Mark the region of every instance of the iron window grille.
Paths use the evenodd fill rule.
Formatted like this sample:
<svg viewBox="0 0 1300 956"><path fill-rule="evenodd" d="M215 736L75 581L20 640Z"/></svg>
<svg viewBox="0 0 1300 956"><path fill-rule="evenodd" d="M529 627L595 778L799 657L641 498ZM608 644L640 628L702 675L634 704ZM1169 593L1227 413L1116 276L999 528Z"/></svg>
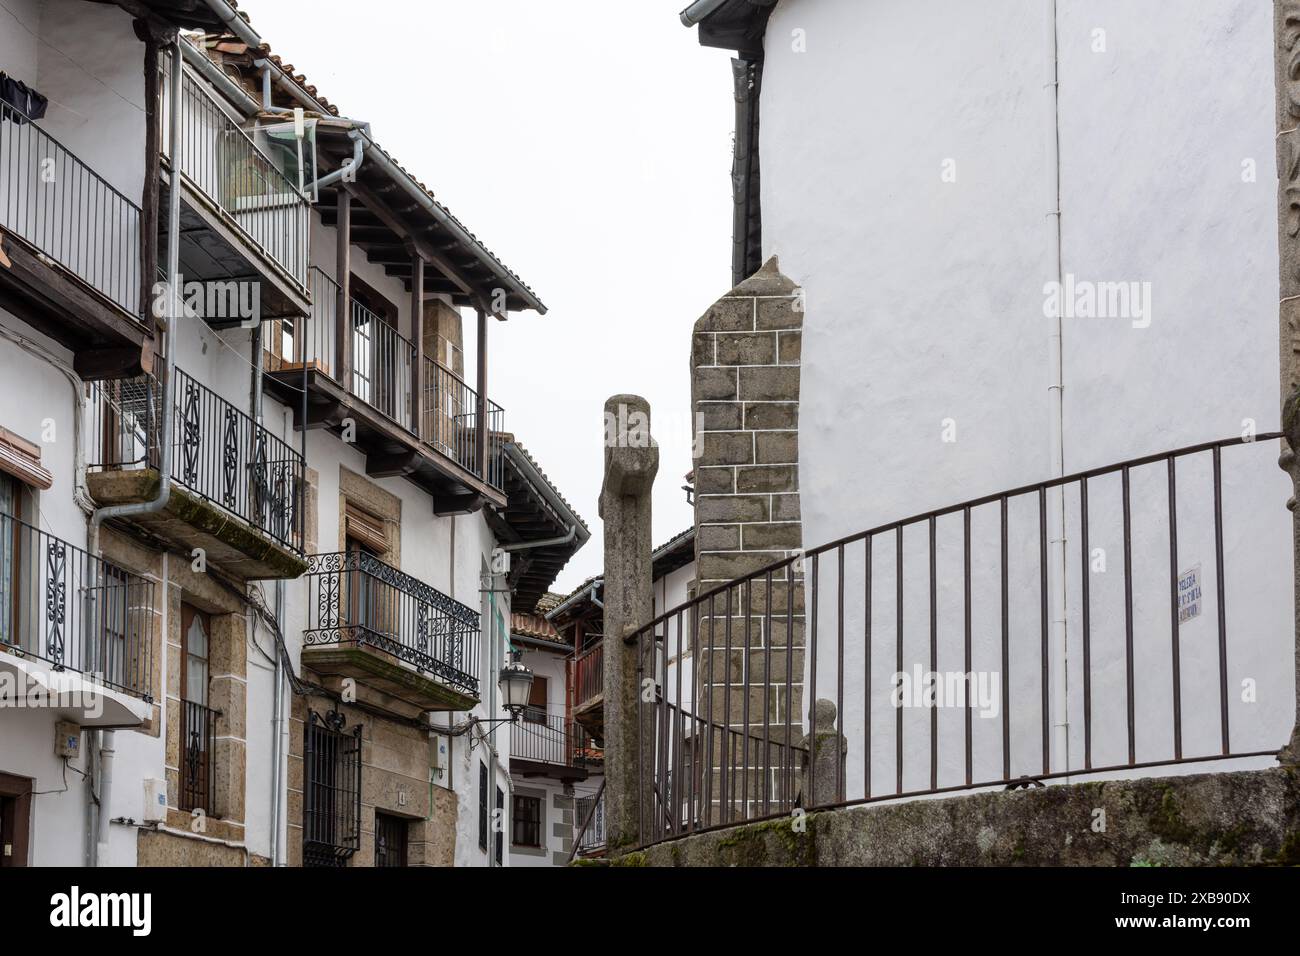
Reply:
<svg viewBox="0 0 1300 956"><path fill-rule="evenodd" d="M349 731L344 730L345 718L334 710L322 716L309 710L304 743L305 792L303 820L303 865L319 867L343 867L360 847L361 743L361 725L357 724Z"/></svg>
<svg viewBox="0 0 1300 956"><path fill-rule="evenodd" d="M478 840L480 850L487 853L488 845L488 776L486 765L480 763L479 786L479 817Z"/></svg>

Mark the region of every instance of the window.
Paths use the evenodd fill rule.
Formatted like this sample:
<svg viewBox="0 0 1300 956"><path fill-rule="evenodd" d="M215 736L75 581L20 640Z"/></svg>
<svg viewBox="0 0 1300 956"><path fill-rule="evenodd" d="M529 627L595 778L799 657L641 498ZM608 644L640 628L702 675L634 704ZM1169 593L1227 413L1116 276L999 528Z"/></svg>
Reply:
<svg viewBox="0 0 1300 956"><path fill-rule="evenodd" d="M346 720L334 710L323 716L309 710L304 739L304 759L303 866L342 867L360 846L361 725L357 724L349 731L344 730ZM402 849L404 863L405 844Z"/></svg>
<svg viewBox="0 0 1300 956"><path fill-rule="evenodd" d="M182 604L182 610L180 763L179 805L181 810L201 809L214 814L215 776L213 772L216 712L209 708L209 664L211 621L207 614L189 605Z"/></svg>
<svg viewBox="0 0 1300 956"><path fill-rule="evenodd" d="M18 644L18 617L17 608L19 563L18 559L19 541L19 486L16 480L6 474L0 474L0 642Z"/></svg>
<svg viewBox="0 0 1300 956"><path fill-rule="evenodd" d="M375 867L407 867L407 852L406 823L404 819L377 811L375 825Z"/></svg>
<svg viewBox="0 0 1300 956"><path fill-rule="evenodd" d="M488 774L486 765L480 762L479 787L479 827L478 840L480 849L485 853L488 848Z"/></svg>
<svg viewBox="0 0 1300 956"><path fill-rule="evenodd" d="M547 711L548 693L548 678L541 676L534 676L530 691L530 695L527 707L522 716L524 720L534 723L544 723Z"/></svg>
<svg viewBox="0 0 1300 956"><path fill-rule="evenodd" d="M497 825L494 829L495 857L495 863L499 866L503 864L504 822L503 818L504 804L504 793L499 786L496 790L496 821Z"/></svg>
<svg viewBox="0 0 1300 956"><path fill-rule="evenodd" d="M527 847L541 847L542 801L537 797L514 795L512 799L512 845Z"/></svg>

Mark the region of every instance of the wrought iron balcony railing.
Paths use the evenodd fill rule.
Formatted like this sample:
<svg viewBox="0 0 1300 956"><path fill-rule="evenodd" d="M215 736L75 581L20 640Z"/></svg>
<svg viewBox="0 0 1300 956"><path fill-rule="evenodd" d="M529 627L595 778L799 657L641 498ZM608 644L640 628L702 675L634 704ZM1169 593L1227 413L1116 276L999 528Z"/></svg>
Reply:
<svg viewBox="0 0 1300 956"><path fill-rule="evenodd" d="M30 244L133 317L140 317L140 208L12 105L0 102L0 227Z"/></svg>
<svg viewBox="0 0 1300 956"><path fill-rule="evenodd" d="M416 422L413 397L415 345L382 318L353 299L349 315L351 366L346 382L341 381L337 315L339 286L315 265L309 270L313 314L308 318L267 320L263 327L265 369L272 372L315 370L329 377L428 446L496 489L504 488L504 409L490 400L481 403L478 394L462 378L427 355L424 359L422 414ZM486 476L479 462L476 428L481 406L487 418L488 464Z"/></svg>
<svg viewBox="0 0 1300 956"><path fill-rule="evenodd" d="M480 614L421 581L386 564L365 552L352 551L311 555L307 574L310 584L308 627L303 634L305 646L347 644L372 646L410 664L455 689L477 697L479 688Z"/></svg>
<svg viewBox="0 0 1300 956"><path fill-rule="evenodd" d="M209 814L215 814L215 782L216 722L221 713L199 703L187 700L181 703L179 809L185 811L202 810Z"/></svg>
<svg viewBox="0 0 1300 956"><path fill-rule="evenodd" d="M109 687L151 700L152 636L155 611L154 583L4 513L0 513L0 643L64 669L80 672Z"/></svg>
<svg viewBox="0 0 1300 956"><path fill-rule="evenodd" d="M178 368L169 409L173 420L171 477L186 489L240 519L296 553L302 554L302 498L305 488L305 470L301 454L223 398ZM158 467L161 417L164 407L162 386L149 375L133 379L98 383L94 387L96 410L93 420L92 447L97 454L91 469L110 470L137 467Z"/></svg>
<svg viewBox="0 0 1300 956"><path fill-rule="evenodd" d="M204 84L187 69L183 70L180 139L174 150L167 140L170 131L164 123L164 152L186 180L207 198L218 213L301 288L307 288L310 220L310 204L297 188L205 88ZM170 79L166 55L161 66L164 102L163 115L167 115Z"/></svg>
<svg viewBox="0 0 1300 956"><path fill-rule="evenodd" d="M582 767L602 762L603 754L586 731L578 724L560 717L526 710L518 721L511 725L511 758L563 767Z"/></svg>

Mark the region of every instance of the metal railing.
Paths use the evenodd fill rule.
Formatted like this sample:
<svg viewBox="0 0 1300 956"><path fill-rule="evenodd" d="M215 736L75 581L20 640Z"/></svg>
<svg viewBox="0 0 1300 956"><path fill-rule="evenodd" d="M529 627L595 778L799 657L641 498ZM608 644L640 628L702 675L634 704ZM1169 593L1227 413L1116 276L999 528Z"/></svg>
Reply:
<svg viewBox="0 0 1300 956"><path fill-rule="evenodd" d="M22 239L136 319L140 318L140 208L11 104L0 102L0 228Z"/></svg>
<svg viewBox="0 0 1300 956"><path fill-rule="evenodd" d="M573 661L573 686L575 690L574 708L581 709L603 695L603 640L599 640L578 654Z"/></svg>
<svg viewBox="0 0 1300 956"><path fill-rule="evenodd" d="M412 411L412 377L416 347L381 317L353 298L351 305L351 361L349 391L406 430L413 432Z"/></svg>
<svg viewBox="0 0 1300 956"><path fill-rule="evenodd" d="M226 511L300 555L303 549L302 498L305 491L305 469L301 453L259 425L248 415L178 368L170 404L173 421L172 478L186 489ZM133 379L96 383L93 390L95 404L91 445L96 457L89 466L96 470L159 466L160 423L164 408L162 385L148 375Z"/></svg>
<svg viewBox="0 0 1300 956"><path fill-rule="evenodd" d="M217 213L235 227L262 256L279 266L299 287L306 289L307 279L310 208L308 200L209 93L202 82L186 67L183 71L180 143L174 151L169 140L170 130L164 122L164 152L187 181L208 198ZM168 115L170 91L169 55L161 58L163 98L162 115Z"/></svg>
<svg viewBox="0 0 1300 956"><path fill-rule="evenodd" d="M105 685L151 701L152 639L155 611L154 583L0 511L0 643L50 663L58 670L65 669L82 673Z"/></svg>
<svg viewBox="0 0 1300 956"><path fill-rule="evenodd" d="M520 719L511 725L511 758L565 767L579 767L599 761L598 750L591 738L581 726L562 717L525 710Z"/></svg>
<svg viewBox="0 0 1300 956"><path fill-rule="evenodd" d="M304 646L351 644L372 646L416 667L452 687L477 697L478 689L480 614L419 580L392 567L362 551L309 555L308 578L310 582L308 627L303 633Z"/></svg>
<svg viewBox="0 0 1300 956"><path fill-rule="evenodd" d="M1236 600L1225 551L1225 488L1229 489L1234 560L1265 569L1252 544L1265 531L1240 510L1275 471L1274 434L1201 444L1115 464L925 512L789 556L706 592L652 620L627 640L659 692L638 706L642 798L641 845L693 831L786 814L794 807L823 808L989 787L1022 786L1075 776L1274 754L1286 734L1234 700L1228 688L1272 665L1260 649L1259 600ZM843 741L833 772L808 773L809 740ZM1058 570L1049 556L1053 541L1065 539L1068 561ZM835 726L812 705L821 698L835 705ZM1067 611L1058 631L1050 610L1064 594ZM1240 470L1224 483L1225 458ZM1232 641L1228 621L1246 622Z"/></svg>
<svg viewBox="0 0 1300 956"><path fill-rule="evenodd" d="M594 796L578 796L575 801L575 819L577 823L571 852L569 858L570 863L576 856L589 857L602 855L606 849L605 804L605 780L603 779Z"/></svg>
<svg viewBox="0 0 1300 956"><path fill-rule="evenodd" d="M221 713L197 702L186 700L181 702L179 808L183 811L202 810L211 815L216 815L215 796L216 785L215 762L216 722Z"/></svg>
<svg viewBox="0 0 1300 956"><path fill-rule="evenodd" d="M351 368L346 384L338 375L337 307L339 285L317 267L311 266L310 277L313 304L311 317L267 320L263 325L264 368L273 372L319 370L443 456L500 490L504 485L504 409L487 400L488 469L485 479L477 451L478 394L459 376L427 355L424 359L424 389L421 421L415 421L412 385L416 349L413 343L372 311L354 299L350 302Z"/></svg>
<svg viewBox="0 0 1300 956"><path fill-rule="evenodd" d="M318 267L310 266L309 285L312 299L311 316L269 319L263 323L264 368L270 372L301 371L305 368L317 370L336 380L338 284Z"/></svg>
<svg viewBox="0 0 1300 956"><path fill-rule="evenodd" d="M485 480L494 487L502 489L504 478L504 410L489 399L486 403L488 452L488 469L485 477L477 452L478 445L476 429L480 405L478 394L452 371L426 357L423 420L420 436L422 440L476 476Z"/></svg>

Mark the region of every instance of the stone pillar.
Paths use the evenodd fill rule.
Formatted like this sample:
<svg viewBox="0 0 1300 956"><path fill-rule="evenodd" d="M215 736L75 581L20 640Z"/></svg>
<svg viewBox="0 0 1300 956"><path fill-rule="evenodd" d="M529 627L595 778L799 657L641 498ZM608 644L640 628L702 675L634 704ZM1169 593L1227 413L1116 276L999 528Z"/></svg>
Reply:
<svg viewBox="0 0 1300 956"><path fill-rule="evenodd" d="M635 395L615 395L605 403L604 477L599 506L604 535L604 744L608 839L611 854L639 842L642 809L650 804L642 799L642 789L652 786L653 746L638 747L642 720L653 728L653 707L640 708L640 671L637 646L623 641L652 619L653 601L651 566L651 493L660 455L650 433L650 408L647 400ZM654 642L647 642L648 665L653 666Z"/></svg>
<svg viewBox="0 0 1300 956"><path fill-rule="evenodd" d="M1280 330L1280 352L1282 423L1287 443L1279 462L1300 488L1300 468L1297 464L1296 449L1300 448L1300 317L1300 0L1275 0L1275 57L1277 96L1277 164L1279 176ZM1300 522L1294 496L1288 504L1292 512L1293 554L1295 581L1296 634L1300 636ZM1283 763L1300 764L1300 646L1296 648L1297 723L1289 743L1279 756Z"/></svg>
<svg viewBox="0 0 1300 956"><path fill-rule="evenodd" d="M712 306L695 324L692 352L692 395L696 434L694 453L697 594L701 595L800 550L802 539L798 484L798 417L803 301L799 288L781 273L775 257ZM783 738L788 715L793 739L802 731L801 701L804 672L804 597L801 568L797 564L773 573L769 631L767 578L723 592L700 606L698 636L701 658L696 667L695 715L713 728L711 737L695 741L701 767L708 768L703 779L702 824L741 818L760 800L769 808L790 806L797 759ZM731 767L746 764L732 753L736 741L750 748L750 780L739 780ZM722 728L747 728L747 736L725 733Z"/></svg>

